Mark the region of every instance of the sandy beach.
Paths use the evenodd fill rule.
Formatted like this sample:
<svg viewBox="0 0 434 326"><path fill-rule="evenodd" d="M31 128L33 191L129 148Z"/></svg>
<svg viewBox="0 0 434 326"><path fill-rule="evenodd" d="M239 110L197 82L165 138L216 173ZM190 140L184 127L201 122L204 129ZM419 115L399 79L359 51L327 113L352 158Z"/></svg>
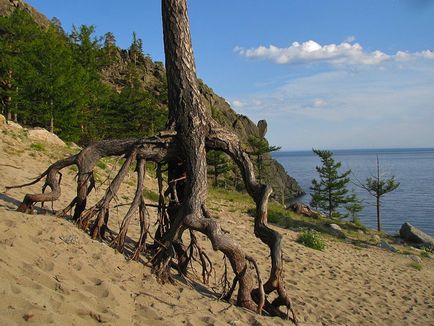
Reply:
<svg viewBox="0 0 434 326"><path fill-rule="evenodd" d="M218 299L218 293L212 290L217 284L223 269L222 253L212 251L210 244L200 236L201 244L214 262L215 272L208 287L201 285L200 278L191 273L191 282L177 276L175 284L159 284L146 264L126 260L124 256L104 243L93 240L69 221L49 215L27 215L14 211L27 192L39 192L41 184L22 189L13 189L3 194L5 185L25 183L45 170L50 163L75 150L57 145L44 144L44 149L37 148L24 130L3 125L0 129L0 257L0 325L44 324L67 325L89 325L102 323L109 325L290 325L289 321L257 315ZM296 243L297 232L275 227L283 236L286 288L292 300L301 325L434 325L434 259L422 257L422 270L414 268L412 258L402 253L406 249L400 246L401 253L394 253L372 246L363 248L326 236L326 251L316 251ZM246 212L247 207L237 203L218 201L211 198L208 205L224 227L259 263L262 275L267 275L269 267L268 248L254 237L252 219ZM54 209L64 208L75 195L74 169L66 169L63 174L61 199L54 204ZM121 191L120 202L132 199L135 180L132 172ZM113 209L109 228L116 232L127 208ZM129 236L134 240L138 237L138 221L134 220ZM145 187L155 191L157 186L153 178L147 177ZM94 201L104 193L102 187L91 196Z"/></svg>

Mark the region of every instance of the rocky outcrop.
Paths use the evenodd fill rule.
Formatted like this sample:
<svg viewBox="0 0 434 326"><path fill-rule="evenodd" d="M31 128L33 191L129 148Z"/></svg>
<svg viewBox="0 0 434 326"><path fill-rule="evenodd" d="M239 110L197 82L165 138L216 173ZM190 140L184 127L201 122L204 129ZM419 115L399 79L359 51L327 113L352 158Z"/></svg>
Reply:
<svg viewBox="0 0 434 326"><path fill-rule="evenodd" d="M103 80L118 91L131 83L130 78L130 68L131 60L129 51L116 48L112 51L113 63L109 66L103 69L101 73ZM135 65L138 67L139 77L142 87L147 90L156 93L161 92L165 82L165 70L163 64L158 62L154 62L149 56L139 56Z"/></svg>
<svg viewBox="0 0 434 326"><path fill-rule="evenodd" d="M56 135L43 128L34 128L36 129L32 129L28 130L28 138L32 140L50 144L62 146L66 146L66 144Z"/></svg>
<svg viewBox="0 0 434 326"><path fill-rule="evenodd" d="M215 92L201 81L200 88L206 106L215 120L224 126L235 131L239 136L241 140L245 145L247 150L250 150L248 143L249 136L253 136L261 138L265 135L267 128L267 124L265 120L260 120L257 125L246 116L238 114L233 110L225 99L214 93ZM264 165L263 172L264 180L273 187L274 192L272 197L281 203L283 194L286 202L296 197L303 195L304 193L294 178L290 177L286 172L282 165L272 158L271 155L266 154L264 157Z"/></svg>
<svg viewBox="0 0 434 326"><path fill-rule="evenodd" d="M294 212L301 215L308 217L316 218L320 216L320 213L314 210L309 206L305 204L298 202L291 204L288 208L292 210Z"/></svg>
<svg viewBox="0 0 434 326"><path fill-rule="evenodd" d="M23 10L29 13L33 18L37 24L43 27L48 27L50 23L49 19L45 16L23 1L21 0L0 0L0 16L9 16L17 9Z"/></svg>
<svg viewBox="0 0 434 326"><path fill-rule="evenodd" d="M259 122L258 120L257 126L259 130L259 133L260 137L265 137L265 136L267 132L267 125L268 127L266 120L260 120Z"/></svg>
<svg viewBox="0 0 434 326"><path fill-rule="evenodd" d="M408 242L415 244L420 247L425 247L434 250L434 238L425 233L419 229L415 227L409 223L405 222L401 227L400 232L399 230L400 236L401 238Z"/></svg>

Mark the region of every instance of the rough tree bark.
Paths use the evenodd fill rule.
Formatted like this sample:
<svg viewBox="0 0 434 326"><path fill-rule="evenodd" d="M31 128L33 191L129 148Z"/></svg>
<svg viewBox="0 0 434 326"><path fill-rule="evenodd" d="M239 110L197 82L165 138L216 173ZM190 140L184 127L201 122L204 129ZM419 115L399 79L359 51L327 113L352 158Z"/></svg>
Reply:
<svg viewBox="0 0 434 326"><path fill-rule="evenodd" d="M148 216L142 195L145 161L158 162L158 178L160 190L158 229L154 243L148 250L153 250L151 261L155 272L161 280L171 280L171 267L176 266L179 272L186 273L188 262L194 253L199 254L205 283L213 266L207 255L198 246L194 232L200 232L208 237L214 250L220 250L229 261L235 276L230 290L224 296L228 301L238 284L238 289L236 301L237 305L256 311L297 321L283 283L283 267L281 243L282 236L267 226L267 205L272 188L256 181L253 166L237 135L219 126L206 111L199 90L190 34L186 0L162 0L163 26L169 101L168 131L161 132L156 136L144 139L126 140L104 140L88 147L77 154L55 163L31 183L8 188L21 187L36 183L45 178L43 189L50 188L52 192L26 195L18 211L31 213L36 202L56 201L61 193L59 173L65 167L75 164L78 168L77 194L70 204L57 214L64 216L74 209L73 218L81 229L88 230L93 238L104 238L109 220L110 201L116 194L129 166L136 160L137 184L134 199L123 221L119 233L109 243L122 253L131 218L139 210L141 233L132 258L137 259L145 248L149 225ZM207 190L206 150L221 150L230 156L239 167L248 192L256 204L256 211L254 231L256 236L270 248L271 266L268 280L263 284L255 259L247 255L238 243L222 230L218 222L210 216L206 208ZM109 186L103 198L90 208L86 209L87 197L94 186L93 170L98 160L107 156L123 156L127 160ZM161 165L168 163L168 190L164 192ZM182 233L189 229L191 242L187 248L182 242ZM278 295L271 303L266 296L275 290ZM166 206L165 195L170 195L170 204ZM286 306L287 312L280 311L279 306ZM253 274L256 270L257 285ZM255 267L252 271L249 264Z"/></svg>

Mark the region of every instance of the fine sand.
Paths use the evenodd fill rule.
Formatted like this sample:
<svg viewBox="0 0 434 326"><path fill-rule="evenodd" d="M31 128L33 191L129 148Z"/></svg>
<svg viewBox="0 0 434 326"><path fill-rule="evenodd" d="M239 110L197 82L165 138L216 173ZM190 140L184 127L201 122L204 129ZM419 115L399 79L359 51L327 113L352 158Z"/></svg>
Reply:
<svg viewBox="0 0 434 326"><path fill-rule="evenodd" d="M292 325L287 321L258 315L218 300L218 296L212 289L221 277L223 267L222 254L213 251L203 236L199 236L202 245L214 262L215 272L208 287L201 285L199 277L191 276L192 282L178 277L174 284L159 284L146 264L129 261L104 243L93 240L67 220L48 215L25 215L14 211L26 192L39 192L41 184L23 189L14 189L0 195L0 325L32 324L79 325L96 324L119 325ZM321 252L307 248L295 242L298 233L276 227L283 236L284 276L287 290L292 300L301 325L434 325L434 259L422 258L422 270L417 270L408 256L383 250L375 247L363 248L327 237L325 251ZM33 146L23 130L2 125L0 129L0 192L7 185L25 183L42 172L51 163L74 150L53 145ZM218 216L224 229L229 231L248 253L256 258L264 279L269 271L269 251L253 234L252 218L246 213L247 205L210 199L209 206L214 215ZM74 169L64 169L62 183L62 198L54 204L54 209L61 209L74 197ZM118 204L132 201L135 181L133 170L118 197ZM110 228L116 231L128 207L112 209ZM138 223L135 219L128 235L135 241L138 235ZM145 180L147 188L156 191L155 181L150 177ZM104 186L92 195L93 202L104 194ZM99 171L99 180L103 181L111 168ZM155 212L151 211L152 221L155 221Z"/></svg>

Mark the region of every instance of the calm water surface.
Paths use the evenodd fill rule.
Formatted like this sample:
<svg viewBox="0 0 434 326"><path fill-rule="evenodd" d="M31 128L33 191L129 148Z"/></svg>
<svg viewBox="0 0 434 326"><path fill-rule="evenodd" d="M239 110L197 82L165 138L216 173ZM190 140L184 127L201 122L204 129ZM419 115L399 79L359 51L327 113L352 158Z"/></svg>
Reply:
<svg viewBox="0 0 434 326"><path fill-rule="evenodd" d="M434 236L434 149L389 149L373 150L333 150L335 161L342 162L341 172L352 169L352 179L365 181L368 176L374 176L376 172L376 154L379 158L381 171L384 177L394 176L400 184L399 188L393 192L385 195L382 201L382 227L384 231L393 234L397 233L404 222L408 222L420 228L427 233ZM272 154L285 168L289 175L293 176L307 194L297 200L307 203L310 201L309 189L312 178L319 178L314 166L320 165L320 159L310 151L298 151L296 152L279 152ZM371 228L376 228L375 200L366 191L351 185L362 200L363 199L365 208L360 215L362 223Z"/></svg>

